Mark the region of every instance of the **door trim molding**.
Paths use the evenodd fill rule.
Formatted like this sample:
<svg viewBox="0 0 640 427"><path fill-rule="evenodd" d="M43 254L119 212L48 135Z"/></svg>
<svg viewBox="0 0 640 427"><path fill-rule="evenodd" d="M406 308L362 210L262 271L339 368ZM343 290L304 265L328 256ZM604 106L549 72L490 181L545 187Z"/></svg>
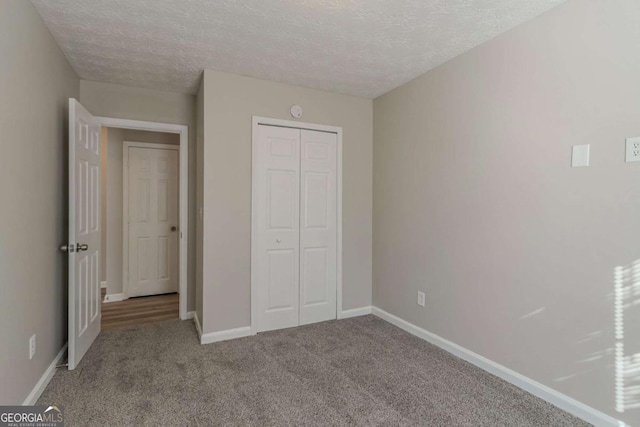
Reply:
<svg viewBox="0 0 640 427"><path fill-rule="evenodd" d="M181 320L187 320L188 316L187 308L188 294L188 249L189 245L188 194L189 158L188 127L184 125L153 122L104 117L95 117L101 126L135 130L152 131L179 134L180 138L179 153L179 221L180 227L179 250L179 315ZM124 217L123 219L123 230L124 228Z"/></svg>
<svg viewBox="0 0 640 427"><path fill-rule="evenodd" d="M123 229L122 254L123 258L122 285L123 289L122 296L122 300L129 299L129 229L128 225L129 211L129 148L137 148L163 150L179 151L179 146L170 144L149 143L132 141L122 141L123 147L123 188L122 195L123 213L122 217L123 225ZM179 259L179 272L183 270ZM180 188L179 193L183 190ZM179 231L182 232L182 227ZM180 163L180 159L177 161Z"/></svg>
<svg viewBox="0 0 640 427"><path fill-rule="evenodd" d="M255 172L258 159L258 126L263 125L333 133L337 135L337 168L336 172L337 194L337 207L336 276L336 315L338 319L342 312L342 237L343 179L342 162L343 146L342 137L343 131L342 127L300 122L256 116L252 116L252 171L251 244L251 317L250 334L254 335L257 331L257 326L254 322L257 317L257 310L258 306L254 298L257 294L257 280L256 271L253 267L256 263L258 254L256 246L258 225L257 220L258 198L258 176Z"/></svg>

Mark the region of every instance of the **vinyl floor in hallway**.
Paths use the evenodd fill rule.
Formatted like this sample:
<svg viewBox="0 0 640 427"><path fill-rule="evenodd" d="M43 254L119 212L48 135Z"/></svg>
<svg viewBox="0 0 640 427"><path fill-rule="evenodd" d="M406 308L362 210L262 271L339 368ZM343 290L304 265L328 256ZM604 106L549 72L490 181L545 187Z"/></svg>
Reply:
<svg viewBox="0 0 640 427"><path fill-rule="evenodd" d="M148 324L161 321L179 319L179 294L169 294L132 298L122 301L102 303L101 330Z"/></svg>

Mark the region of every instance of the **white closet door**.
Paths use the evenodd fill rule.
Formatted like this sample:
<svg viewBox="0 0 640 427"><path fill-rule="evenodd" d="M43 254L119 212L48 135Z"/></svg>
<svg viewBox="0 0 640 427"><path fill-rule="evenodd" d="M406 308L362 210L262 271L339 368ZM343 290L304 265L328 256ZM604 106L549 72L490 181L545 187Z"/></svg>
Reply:
<svg viewBox="0 0 640 427"><path fill-rule="evenodd" d="M316 131L302 130L301 135L300 247L300 325L328 320L336 318L337 252L337 134Z"/></svg>
<svg viewBox="0 0 640 427"><path fill-rule="evenodd" d="M257 283L257 295L254 301L257 305L257 332L296 326L299 324L299 299L300 187L300 130L268 126L259 126L259 140L257 157L258 189L257 217L257 235L254 279Z"/></svg>

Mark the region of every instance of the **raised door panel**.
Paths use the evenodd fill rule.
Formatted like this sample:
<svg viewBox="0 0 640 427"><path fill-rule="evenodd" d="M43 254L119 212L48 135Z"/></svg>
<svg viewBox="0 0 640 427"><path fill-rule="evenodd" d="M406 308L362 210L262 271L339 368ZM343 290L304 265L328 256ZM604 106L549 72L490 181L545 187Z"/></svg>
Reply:
<svg viewBox="0 0 640 427"><path fill-rule="evenodd" d="M332 133L301 130L301 205L300 248L301 252L300 275L300 324L312 323L336 318L337 252L337 135Z"/></svg>
<svg viewBox="0 0 640 427"><path fill-rule="evenodd" d="M77 261L77 266L75 280L76 292L76 316L77 338L81 338L90 328L100 314L99 273L99 249L100 219L99 204L100 196L99 129L97 125L91 124L87 120L81 119L77 122L76 133L77 137L75 163L75 199L76 241L89 247L86 251L77 251L75 256ZM91 332L95 333L95 326Z"/></svg>
<svg viewBox="0 0 640 427"><path fill-rule="evenodd" d="M176 151L152 148L129 147L129 256L127 297L177 292L178 287L178 155Z"/></svg>
<svg viewBox="0 0 640 427"><path fill-rule="evenodd" d="M69 229L68 243L69 247L68 332L69 349L68 364L70 371L76 367L100 331L99 253L100 247L100 211L99 207L100 193L100 126L95 118L74 99L69 99Z"/></svg>
<svg viewBox="0 0 640 427"><path fill-rule="evenodd" d="M259 126L259 136L254 173L258 173L257 222L258 229L255 233L257 237L254 271L255 289L257 293L252 300L257 306L255 312L258 316L254 323L258 331L263 331L298 326L299 290L299 226L300 220L299 203L300 181L300 130L266 126Z"/></svg>

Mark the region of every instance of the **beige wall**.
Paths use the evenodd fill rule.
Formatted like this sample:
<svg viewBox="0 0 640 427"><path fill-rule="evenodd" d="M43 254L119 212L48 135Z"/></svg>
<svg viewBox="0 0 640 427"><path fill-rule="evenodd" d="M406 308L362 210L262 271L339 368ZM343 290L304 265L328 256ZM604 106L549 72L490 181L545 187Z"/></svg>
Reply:
<svg viewBox="0 0 640 427"><path fill-rule="evenodd" d="M123 274L123 147L123 141L129 141L153 143L179 145L180 139L178 134L142 131L113 128L103 128L103 135L106 134L107 160L103 162L103 167L106 162L106 170L104 186L106 194L102 208L106 215L106 227L108 232L103 243L106 247L105 255L106 269L107 295L119 294L123 292L122 278Z"/></svg>
<svg viewBox="0 0 640 427"><path fill-rule="evenodd" d="M203 322L203 232L202 209L204 197L203 184L204 168L204 80L202 78L197 95L196 105L197 115L196 147L197 179L196 215L197 219L196 228L196 301L195 310L200 326Z"/></svg>
<svg viewBox="0 0 640 427"><path fill-rule="evenodd" d="M100 260L100 279L101 285L106 282L107 272L107 238L108 234L107 223L107 175L108 167L107 163L108 151L108 128L104 127L101 130L100 142L101 140L101 150L100 154L101 164L100 200L101 237Z"/></svg>
<svg viewBox="0 0 640 427"><path fill-rule="evenodd" d="M196 201L196 167L195 142L196 138L195 125L195 97L191 95L136 88L119 85L80 80L80 101L87 110L97 116L178 124L189 126L189 238L188 287L188 311L194 310L195 303L196 215L195 205Z"/></svg>
<svg viewBox="0 0 640 427"><path fill-rule="evenodd" d="M640 135L640 1L571 0L529 23L508 32L374 101L374 305L604 412L639 426L640 410L617 413L614 409L614 267L629 265L640 258L640 163L624 163L625 137ZM570 168L571 145L591 143L591 167ZM640 335L637 328L628 330L625 343L629 354L640 353ZM628 329L640 323L637 309L625 311ZM426 291L426 309L416 305L417 290Z"/></svg>
<svg viewBox="0 0 640 427"><path fill-rule="evenodd" d="M0 301L0 404L21 404L66 342L67 330L67 257L58 249L67 239L67 106L69 97L78 97L79 83L77 77L31 4L25 1L0 1L0 128L2 133L0 163L0 197L3 201L0 210L0 285L3 295ZM37 351L33 360L28 359L28 339L33 334L37 334Z"/></svg>
<svg viewBox="0 0 640 427"><path fill-rule="evenodd" d="M250 325L251 175L251 139L253 115L290 120L289 109L292 104L299 104L306 110L302 121L343 127L343 306L344 310L371 305L372 176L372 100L334 94L256 79L206 70L204 74L204 201L203 245L204 265L203 277L204 333L242 327Z"/></svg>
<svg viewBox="0 0 640 427"><path fill-rule="evenodd" d="M115 128L102 128L107 130L106 190L106 203L105 209L108 234L105 241L106 247L106 269L107 295L122 293L123 260L122 252L123 248L123 173L123 150L124 130Z"/></svg>

